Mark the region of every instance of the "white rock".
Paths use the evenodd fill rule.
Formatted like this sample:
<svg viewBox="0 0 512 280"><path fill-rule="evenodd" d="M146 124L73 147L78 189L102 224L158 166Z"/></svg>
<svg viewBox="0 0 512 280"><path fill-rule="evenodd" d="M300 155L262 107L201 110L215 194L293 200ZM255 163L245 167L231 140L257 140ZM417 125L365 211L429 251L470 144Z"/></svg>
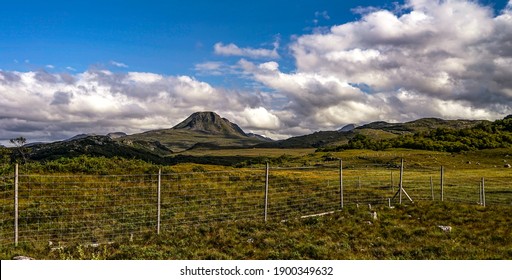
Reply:
<svg viewBox="0 0 512 280"><path fill-rule="evenodd" d="M35 259L27 256L16 256L12 258L14 259L12 260L33 260Z"/></svg>
<svg viewBox="0 0 512 280"><path fill-rule="evenodd" d="M439 226L436 226L445 232L450 232L452 231L452 227L450 226L437 225Z"/></svg>

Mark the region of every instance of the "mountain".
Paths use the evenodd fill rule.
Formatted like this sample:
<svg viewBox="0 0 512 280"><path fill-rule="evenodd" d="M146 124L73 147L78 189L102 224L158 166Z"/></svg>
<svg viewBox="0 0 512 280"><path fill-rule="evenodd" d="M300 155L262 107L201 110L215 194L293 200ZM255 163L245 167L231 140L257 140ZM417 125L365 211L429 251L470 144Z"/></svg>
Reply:
<svg viewBox="0 0 512 280"><path fill-rule="evenodd" d="M381 121L377 122L373 122L362 126L358 128L363 129L376 129L385 131L397 134L412 133L427 131L439 128L458 129L472 128L480 124L491 123L490 121L474 120L445 120L437 118L422 118L420 119L403 123L389 123Z"/></svg>
<svg viewBox="0 0 512 280"><path fill-rule="evenodd" d="M122 137L127 136L127 134L123 132L111 132L113 133L109 133L105 136L111 137L109 138L114 139Z"/></svg>
<svg viewBox="0 0 512 280"><path fill-rule="evenodd" d="M383 121L378 121L356 127L352 127L352 125L348 125L337 131L320 131L307 135L292 137L288 139L267 143L258 144L257 147L276 148L308 148L331 147L346 144L357 135L362 135L375 140L389 139L405 135L412 135L416 133L430 131L438 128L459 129L471 128L481 124L487 124L492 122L479 120L446 120L435 118L424 118L413 121L402 123L390 123Z"/></svg>
<svg viewBox="0 0 512 280"><path fill-rule="evenodd" d="M81 134L66 140L50 143L31 143L29 148L28 157L33 160L48 160L64 157L73 157L81 155L133 158L164 164L171 164L181 162L214 163L222 161L228 163L236 162L238 157L220 159L219 157L193 156L178 153L189 150L202 151L233 148L314 148L336 149L340 147L367 147L380 143L384 140L398 147L432 149L444 141L447 150L454 151L470 148L484 149L494 145L498 147L505 146L499 143L512 143L512 115L494 122L475 120L446 120L434 118L426 118L404 123L391 123L379 121L356 127L349 125L338 131L320 131L307 135L298 136L283 140L275 141L259 135L244 132L239 126L213 112L199 112L193 114L170 129L154 130L131 135L120 132L111 133L106 136L90 134ZM446 139L454 139L458 141L465 136L464 143L448 143Z"/></svg>
<svg viewBox="0 0 512 280"><path fill-rule="evenodd" d="M92 133L90 134L79 134L67 139L66 139L62 141L67 142L82 139L87 138L93 136L103 136ZM111 133L109 133L105 136L112 138L111 139L127 136L127 134L123 132L115 132Z"/></svg>
<svg viewBox="0 0 512 280"><path fill-rule="evenodd" d="M215 149L238 148L250 147L268 141L247 135L239 126L213 112L198 112L191 115L180 123L169 129L154 130L118 138L115 140L131 146L133 141L157 142L174 152L180 152L191 149Z"/></svg>
<svg viewBox="0 0 512 280"><path fill-rule="evenodd" d="M252 133L247 133L247 136L251 138L253 138L266 142L273 142L274 140L268 137L263 136L258 134Z"/></svg>
<svg viewBox="0 0 512 280"><path fill-rule="evenodd" d="M125 145L114 140L107 136L90 135L75 138L75 139L42 144L32 145L28 155L31 160L50 160L65 157L74 157L82 155L113 157L135 158L157 163L164 163L163 158L159 156L159 153L169 153L170 151L156 143L144 143L141 147Z"/></svg>
<svg viewBox="0 0 512 280"><path fill-rule="evenodd" d="M328 145L340 144L344 144L348 142L348 140L352 134L351 132L327 131L320 131L312 134L292 137L284 140L262 143L255 146L258 148L310 148L314 147L315 148L322 147Z"/></svg>
<svg viewBox="0 0 512 280"><path fill-rule="evenodd" d="M217 114L213 112L196 112L180 123L171 129L178 130L187 130L200 132L208 134L214 134L230 136L239 137L247 137L247 134L237 125L230 122L227 118L222 118Z"/></svg>
<svg viewBox="0 0 512 280"><path fill-rule="evenodd" d="M92 136L96 136L96 134L79 134L77 135L76 135L70 138L63 140L63 142L67 142L77 140L86 138Z"/></svg>
<svg viewBox="0 0 512 280"><path fill-rule="evenodd" d="M346 132L351 131L356 128L356 125L354 124L348 124L342 127L342 128L337 131L341 132Z"/></svg>

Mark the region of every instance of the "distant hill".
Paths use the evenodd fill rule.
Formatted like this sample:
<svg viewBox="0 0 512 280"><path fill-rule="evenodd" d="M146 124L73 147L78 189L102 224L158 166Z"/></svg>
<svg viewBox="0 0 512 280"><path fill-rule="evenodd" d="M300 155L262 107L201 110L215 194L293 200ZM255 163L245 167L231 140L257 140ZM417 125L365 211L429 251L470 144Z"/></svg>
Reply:
<svg viewBox="0 0 512 280"><path fill-rule="evenodd" d="M247 133L247 136L251 138L253 138L266 142L273 142L274 140L268 137L263 136L258 134L251 133Z"/></svg>
<svg viewBox="0 0 512 280"><path fill-rule="evenodd" d="M355 124L348 124L342 127L342 128L337 131L341 132L346 132L351 131L357 127Z"/></svg>
<svg viewBox="0 0 512 280"><path fill-rule="evenodd" d="M362 135L374 140L378 140L389 139L405 135L412 135L416 133L434 130L438 128L459 129L471 128L481 124L489 124L489 121L473 120L445 120L434 118L424 118L413 121L404 123L390 123L382 121L373 122L362 126L348 125L337 131L320 131L307 135L292 137L288 139L267 143L258 144L257 147L278 148L310 148L331 147L346 144L357 135Z"/></svg>
<svg viewBox="0 0 512 280"><path fill-rule="evenodd" d="M163 152L167 153L171 152L157 143L144 143L142 148L125 145L113 140L107 136L90 135L90 136L79 137L72 140L61 141L50 143L32 145L29 154L29 158L33 160L51 160L63 157L76 157L82 155L113 157L135 158L157 163L163 163L163 159L158 154Z"/></svg>
<svg viewBox="0 0 512 280"><path fill-rule="evenodd" d="M158 142L174 152L179 152L191 149L201 148L202 149L213 149L236 148L251 147L260 143L268 142L268 139L263 139L246 134L239 126L213 112L198 112L191 115L183 121L170 129L155 130L123 137L115 140L130 145L132 141L141 141Z"/></svg>
<svg viewBox="0 0 512 280"><path fill-rule="evenodd" d="M193 114L172 128L156 130L130 135L120 132L110 133L106 136L90 134L81 134L65 140L52 143L33 143L25 145L29 150L28 157L33 160L44 160L83 155L113 157L136 158L157 163L168 164L180 162L213 163L217 161L228 162L237 161L231 158L179 156L180 152L190 150L209 150L239 148L319 148L323 150L333 150L361 148L374 149L384 149L394 147L450 151L459 151L512 146L512 115L494 122L477 120L446 120L434 118L426 118L404 123L391 123L379 121L360 126L348 125L338 131L322 131L277 141L258 135L244 132L239 126L213 112L199 112Z"/></svg>
<svg viewBox="0 0 512 280"><path fill-rule="evenodd" d="M422 118L420 119L403 123L389 123L380 121L361 126L359 129L376 129L385 131L397 134L412 133L427 131L439 128L460 129L472 128L480 124L491 123L490 121L476 120L445 120L437 118Z"/></svg>
<svg viewBox="0 0 512 280"><path fill-rule="evenodd" d="M122 137L127 136L127 134L123 132L111 132L113 133L109 133L105 136L111 137L109 138L114 139Z"/></svg>

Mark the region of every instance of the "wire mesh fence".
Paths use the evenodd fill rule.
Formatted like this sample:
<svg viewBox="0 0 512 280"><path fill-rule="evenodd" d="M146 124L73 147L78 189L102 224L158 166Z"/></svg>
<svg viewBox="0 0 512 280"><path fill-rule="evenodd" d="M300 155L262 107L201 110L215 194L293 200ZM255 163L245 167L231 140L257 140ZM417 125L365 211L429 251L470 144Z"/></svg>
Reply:
<svg viewBox="0 0 512 280"><path fill-rule="evenodd" d="M358 205L399 203L397 196L401 188L414 200L440 200L467 203L494 205L512 205L512 175L507 171L493 173L494 177L480 178L474 170L446 170L441 176L440 167L405 168L401 177L398 166L380 165L351 166L341 169L339 165L308 168L270 168L268 172L264 169L237 169L221 172L206 172L124 175L42 175L22 174L18 176L18 207L15 206L15 179L11 177L0 177L0 245L12 245L17 235L19 242L48 242L59 244L70 242L89 243L105 243L121 239L131 239L168 230L179 225L231 220L283 220L339 210L346 206ZM16 226L16 209L18 218Z"/></svg>

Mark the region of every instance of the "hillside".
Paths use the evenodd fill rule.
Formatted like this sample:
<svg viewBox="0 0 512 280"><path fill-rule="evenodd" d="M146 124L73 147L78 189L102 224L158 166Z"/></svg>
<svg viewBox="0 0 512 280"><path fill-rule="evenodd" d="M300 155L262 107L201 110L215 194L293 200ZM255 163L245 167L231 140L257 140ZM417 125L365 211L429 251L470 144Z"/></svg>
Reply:
<svg viewBox="0 0 512 280"><path fill-rule="evenodd" d="M315 148L325 151L337 151L347 149L365 149L382 150L390 148L403 148L452 152L499 148L507 148L512 146L512 116L494 122L473 120L446 120L431 118L426 118L404 123L374 122L345 131L321 131L306 135L293 137L284 140L276 141L253 134L246 134L239 126L212 112L198 112L171 128L167 129L154 130L132 135L117 132L103 136L91 134L81 134L66 140L52 143L32 143L24 146L29 160L49 160L66 157L75 157L83 155L140 159L154 163L171 164L182 162L229 164L243 160L229 155L224 158L216 157L206 157L209 151L217 150L255 148ZM187 151L196 151L193 156L189 154L175 155Z"/></svg>
<svg viewBox="0 0 512 280"><path fill-rule="evenodd" d="M257 145L257 147L276 148L323 148L334 147L348 144L350 140L359 135L364 138L368 138L374 141L387 140L406 135L413 135L417 133L427 132L438 129L452 129L456 130L473 128L479 125L492 124L488 121L474 120L446 120L434 118L424 118L413 121L402 123L390 123L382 121L378 121L357 127L350 126L350 129L341 129L337 131L321 131L306 135L294 137L288 139L277 141L270 143L265 143Z"/></svg>
<svg viewBox="0 0 512 280"><path fill-rule="evenodd" d="M180 162L195 162L200 163L215 162L215 159L186 156L172 156L177 152L185 151L190 149L205 150L210 150L232 148L244 148L251 147L257 144L268 142L273 140L254 134L247 134L237 125L213 112L199 112L193 114L177 125L169 129L154 130L132 135L127 135L121 132L110 133L106 136L91 134L80 134L65 140L51 143L33 143L25 146L30 149L27 156L32 160L51 160L64 157L76 157L82 155L112 157L134 158L156 163L167 164L172 164ZM219 159L219 162L232 162L231 158Z"/></svg>
<svg viewBox="0 0 512 280"><path fill-rule="evenodd" d="M213 112L199 112L193 114L177 125L170 129L155 130L137 134L121 137L115 140L130 146L135 141L158 142L174 152L181 152L189 149L198 148L218 149L227 148L240 148L249 147L269 141L253 136L249 136L237 125Z"/></svg>
<svg viewBox="0 0 512 280"><path fill-rule="evenodd" d="M212 134L229 136L236 137L247 137L247 135L237 124L231 123L228 119L222 118L217 114L213 112L196 112L180 123L172 128L174 130L185 130L201 132L207 134Z"/></svg>
<svg viewBox="0 0 512 280"><path fill-rule="evenodd" d="M124 145L114 140L107 136L90 135L67 140L43 144L31 145L28 155L31 160L51 160L65 157L69 158L81 156L81 155L111 157L121 157L130 159L134 158L156 163L164 163L163 159L158 154L171 152L157 142L140 142L133 146Z"/></svg>

